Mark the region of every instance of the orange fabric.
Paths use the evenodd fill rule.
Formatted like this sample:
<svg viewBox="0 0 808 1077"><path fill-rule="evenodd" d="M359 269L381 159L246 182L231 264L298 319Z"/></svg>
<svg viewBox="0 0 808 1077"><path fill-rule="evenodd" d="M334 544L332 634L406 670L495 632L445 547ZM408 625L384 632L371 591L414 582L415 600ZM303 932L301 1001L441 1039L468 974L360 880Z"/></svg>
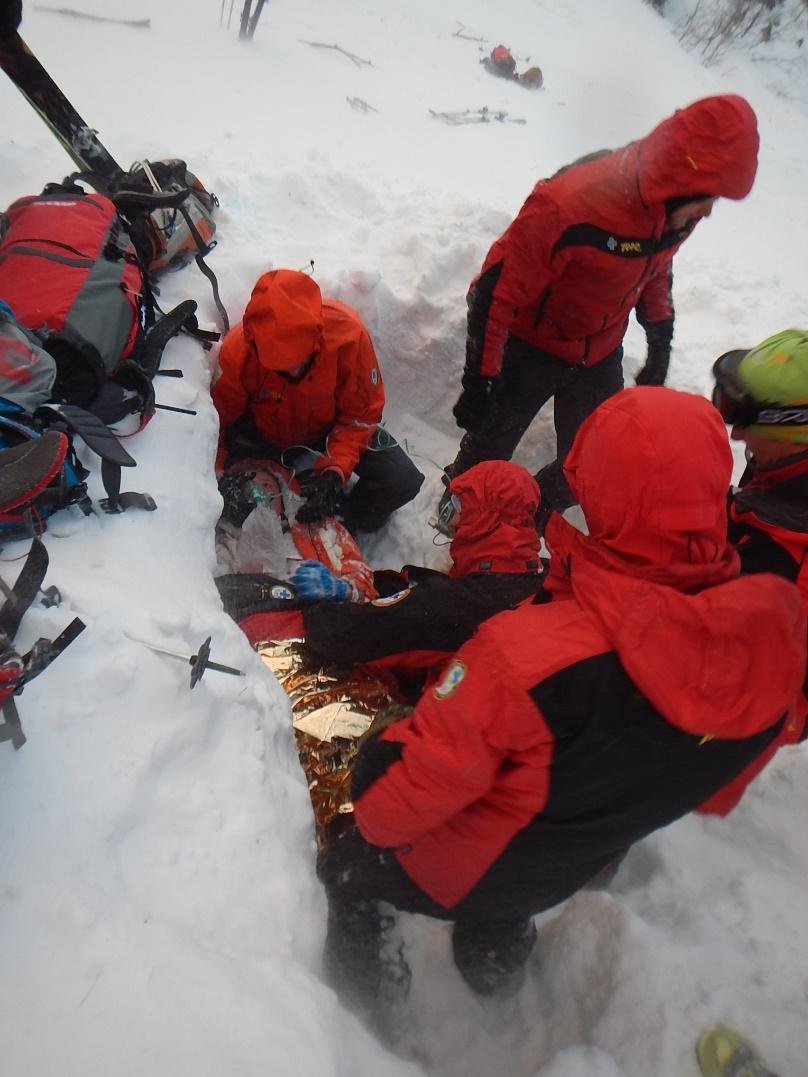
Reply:
<svg viewBox="0 0 808 1077"><path fill-rule="evenodd" d="M381 420L384 403L384 388L372 342L357 313L336 299L322 299L318 310L312 287L320 291L307 275L290 271L275 271L263 275L256 284L242 322L226 335L219 354L220 375L210 391L220 418L220 440L216 467L224 465L224 434L234 422L247 413L268 442L280 449L312 443L327 435L326 451L316 464L316 469L334 468L347 480ZM314 362L300 382L293 382L265 364L278 362L285 370L307 361L315 341L319 341Z"/></svg>

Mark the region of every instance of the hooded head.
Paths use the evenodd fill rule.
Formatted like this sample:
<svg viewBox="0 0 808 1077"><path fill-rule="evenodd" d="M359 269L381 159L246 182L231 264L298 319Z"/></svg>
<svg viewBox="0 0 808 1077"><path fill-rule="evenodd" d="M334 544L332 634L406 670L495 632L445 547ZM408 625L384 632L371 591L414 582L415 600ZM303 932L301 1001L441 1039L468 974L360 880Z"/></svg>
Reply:
<svg viewBox="0 0 808 1077"><path fill-rule="evenodd" d="M522 466L507 461L493 460L478 464L450 481L450 492L460 501L460 513L451 545L453 564L450 575L454 577L482 571L509 573L523 573L537 570L539 565L539 539L534 519L540 500L538 485L530 473Z"/></svg>
<svg viewBox="0 0 808 1077"><path fill-rule="evenodd" d="M671 200L724 197L736 200L744 198L751 190L756 173L759 142L756 115L747 101L738 95L718 95L699 100L662 121L639 145L640 192L646 204Z"/></svg>
<svg viewBox="0 0 808 1077"><path fill-rule="evenodd" d="M692 734L744 738L772 725L796 701L805 675L805 616L799 591L791 584L770 574L739 576L738 555L726 540L726 497L733 462L725 429L716 409L703 397L658 387L640 387L622 391L597 408L581 426L563 469L586 515L590 531L586 537L561 519L547 527L552 566L564 570L575 601L593 618L634 684L669 721Z"/></svg>
<svg viewBox="0 0 808 1077"><path fill-rule="evenodd" d="M322 297L318 286L310 276L298 271L281 269L268 272L260 277L254 288L243 318L244 338L254 347L261 365L269 370L290 371L306 362L321 347L323 332Z"/></svg>
<svg viewBox="0 0 808 1077"><path fill-rule="evenodd" d="M667 566L704 566L723 561L726 549L726 498L733 462L725 427L715 408L703 397L662 387L638 387L621 391L598 407L581 426L564 465L564 473L586 516L590 541L641 573L644 567L664 572Z"/></svg>
<svg viewBox="0 0 808 1077"><path fill-rule="evenodd" d="M740 429L745 436L750 435L769 441L793 444L795 453L803 451L808 443L808 331L788 329L769 337L749 351L737 350L725 353L715 362L713 370L716 382L713 400L725 421Z"/></svg>

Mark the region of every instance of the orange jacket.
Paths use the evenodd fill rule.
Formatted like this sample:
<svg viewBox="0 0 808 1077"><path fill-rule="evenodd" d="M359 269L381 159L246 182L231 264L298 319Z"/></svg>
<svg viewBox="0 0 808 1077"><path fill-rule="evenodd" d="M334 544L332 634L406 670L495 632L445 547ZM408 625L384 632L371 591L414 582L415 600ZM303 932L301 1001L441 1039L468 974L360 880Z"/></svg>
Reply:
<svg viewBox="0 0 808 1077"><path fill-rule="evenodd" d="M223 466L226 453L224 441L228 428L246 413L269 443L282 449L312 443L327 435L326 449L315 469L334 468L347 480L380 422L384 404L383 384L372 342L356 311L335 299L323 299L315 282L303 273L276 269L258 279L240 326L234 327L226 336L218 356L221 373L212 390L212 398L220 418L220 441L216 467ZM282 373L305 361L314 353L311 367L300 382L291 380Z"/></svg>

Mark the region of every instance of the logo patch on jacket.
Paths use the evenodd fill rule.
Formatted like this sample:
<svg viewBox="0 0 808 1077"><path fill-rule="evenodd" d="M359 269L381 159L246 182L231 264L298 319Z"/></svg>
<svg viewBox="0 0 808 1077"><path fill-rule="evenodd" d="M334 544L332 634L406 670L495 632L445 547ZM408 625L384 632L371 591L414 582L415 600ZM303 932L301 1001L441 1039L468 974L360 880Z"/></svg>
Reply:
<svg viewBox="0 0 808 1077"><path fill-rule="evenodd" d="M444 700L450 697L457 689L464 678L466 673L466 666L461 660L454 660L449 667L440 683L436 685L433 691L435 698L439 700Z"/></svg>
<svg viewBox="0 0 808 1077"><path fill-rule="evenodd" d="M407 598L411 590L407 588L388 596L382 597L372 600L371 605L378 607L386 607L395 605Z"/></svg>

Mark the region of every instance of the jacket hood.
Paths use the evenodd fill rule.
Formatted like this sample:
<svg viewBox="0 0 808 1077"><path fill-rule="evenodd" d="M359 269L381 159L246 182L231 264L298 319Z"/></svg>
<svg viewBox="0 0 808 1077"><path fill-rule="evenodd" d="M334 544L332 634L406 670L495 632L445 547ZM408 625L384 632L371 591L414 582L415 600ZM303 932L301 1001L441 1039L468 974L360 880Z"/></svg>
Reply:
<svg viewBox="0 0 808 1077"><path fill-rule="evenodd" d="M737 555L728 543L726 498L732 472L732 456L725 427L716 409L703 397L662 387L639 387L623 390L599 406L583 423L564 464L564 472L585 515L592 554L602 563L619 565L619 570L674 585L683 590L694 589L738 574Z"/></svg>
<svg viewBox="0 0 808 1077"><path fill-rule="evenodd" d="M747 101L739 95L718 95L699 100L662 121L652 132L637 144L639 153L639 187L642 198L648 204L690 195L743 199L750 192L756 174L759 143L756 115Z"/></svg>
<svg viewBox="0 0 808 1077"><path fill-rule="evenodd" d="M582 424L563 469L585 513L590 532L585 535L557 516L550 517L545 537L552 554L548 589L560 596L566 591L593 618L633 682L667 720L690 733L706 736L743 737L771 726L797 698L805 675L806 620L799 591L789 582L767 574L739 578L739 556L726 540L726 497L733 463L726 432L716 409L702 397L666 388L642 387L621 391L602 405Z"/></svg>
<svg viewBox="0 0 808 1077"><path fill-rule="evenodd" d="M262 275L255 285L242 322L245 339L254 347L261 365L270 370L289 370L306 361L322 345L323 331L322 297L317 283L306 274L291 270L273 270Z"/></svg>
<svg viewBox="0 0 808 1077"><path fill-rule="evenodd" d="M673 588L620 574L588 563L584 557L574 567L571 586L577 603L595 619L635 686L669 722L691 734L729 738L748 737L769 727L799 703L806 665L806 616L799 590L787 580L768 574L741 577L688 595Z"/></svg>
<svg viewBox="0 0 808 1077"><path fill-rule="evenodd" d="M454 562L449 575L455 577L481 571L520 573L537 570L539 563L539 540L534 518L540 502L539 488L533 476L522 466L505 461L493 460L480 463L452 480L449 489L461 500L461 515L449 549Z"/></svg>

